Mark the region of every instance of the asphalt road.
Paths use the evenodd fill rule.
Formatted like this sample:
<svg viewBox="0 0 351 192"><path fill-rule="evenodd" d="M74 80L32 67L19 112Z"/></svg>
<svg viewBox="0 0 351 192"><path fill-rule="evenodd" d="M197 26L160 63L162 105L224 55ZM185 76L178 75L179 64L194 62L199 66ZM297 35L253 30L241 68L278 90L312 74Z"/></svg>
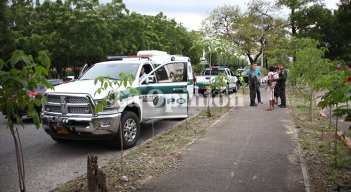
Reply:
<svg viewBox="0 0 351 192"><path fill-rule="evenodd" d="M45 133L43 129L36 129L31 119L23 117L24 124L24 128L19 128L20 135L23 149L25 165L26 183L27 191L35 191L39 192L52 190L60 184L70 181L74 178L86 173L86 163L87 155L97 155L100 166L106 160L120 156L120 151L111 147L108 142L72 142L63 144L55 142ZM0 187L0 191L19 191L18 184L18 176L15 153L15 149L13 140L9 130L7 128L5 116L0 115ZM140 143L163 131L168 130L181 120L159 120L154 123L154 134L151 123L145 123L141 125L141 137L139 140ZM204 104L204 98L200 97L199 100L194 99L189 111L190 116L198 113L202 107L194 107L195 103L200 106Z"/></svg>

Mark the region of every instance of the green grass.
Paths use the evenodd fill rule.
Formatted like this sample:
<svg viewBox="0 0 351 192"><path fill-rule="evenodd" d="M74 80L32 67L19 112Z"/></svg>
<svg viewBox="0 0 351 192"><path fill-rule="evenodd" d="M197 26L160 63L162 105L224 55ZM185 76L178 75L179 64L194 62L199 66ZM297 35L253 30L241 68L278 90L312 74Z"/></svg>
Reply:
<svg viewBox="0 0 351 192"><path fill-rule="evenodd" d="M309 113L302 96L296 94L290 93L289 96L290 105L292 110L293 117L296 125L299 130L299 140L303 149L303 153L306 159L312 185L312 191L335 191L338 185L350 185L351 177L351 156L348 149L340 139L337 139L337 162L335 162L335 156L334 143L336 138L334 134L335 130L335 126L329 128L329 119L325 118L319 117L319 109L314 109L314 119L312 122L308 121Z"/></svg>

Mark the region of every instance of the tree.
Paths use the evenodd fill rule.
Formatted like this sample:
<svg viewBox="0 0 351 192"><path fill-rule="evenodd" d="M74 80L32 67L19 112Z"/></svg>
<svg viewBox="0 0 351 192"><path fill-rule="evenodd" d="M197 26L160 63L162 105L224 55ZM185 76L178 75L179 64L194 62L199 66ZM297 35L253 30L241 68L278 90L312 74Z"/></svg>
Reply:
<svg viewBox="0 0 351 192"><path fill-rule="evenodd" d="M277 30L279 31L283 29L285 23L280 19L275 19L271 14L274 10L273 5L259 1L256 1L249 5L249 11L243 14L238 7L228 5L221 7L219 7L212 11L211 15L205 20L203 29L205 34L216 35L220 36L220 37L237 45L239 53L246 55L251 63L257 62L268 42L270 36L274 36Z"/></svg>
<svg viewBox="0 0 351 192"><path fill-rule="evenodd" d="M36 0L34 5L33 0L11 0L11 2L2 2L0 9L4 16L0 20L1 29L0 40L1 43L0 52L5 58L9 58L11 52L17 48L24 49L27 53L36 54L41 50L48 50L49 55L52 60L52 66L59 73L60 77L65 76L64 72L64 68L71 67L76 71L85 63L92 64L106 59L108 55L135 55L139 50L146 49L156 49L166 51L171 54L177 54L190 55L190 50L193 44L192 36L183 26L168 18L162 12L155 16L143 15L134 12L130 13L121 0L113 0L109 3L103 4L99 4L99 0L69 0L65 1L61 0L51 1L47 0L43 1Z"/></svg>
<svg viewBox="0 0 351 192"><path fill-rule="evenodd" d="M9 7L10 13L10 29L13 33L15 40L15 49L19 49L24 50L30 54L32 50L30 38L31 34L31 29L33 13L33 1L31 0L12 0ZM15 50L10 50L13 51Z"/></svg>
<svg viewBox="0 0 351 192"><path fill-rule="evenodd" d="M99 14L98 9L99 3L95 0L87 0L83 1L78 1L72 4L76 6L66 24L71 27L69 27L69 34L70 50L73 54L73 59L78 66L80 66L84 63L91 65L99 61L106 59L106 54L107 50L111 47L112 38L111 34L110 29L106 20Z"/></svg>
<svg viewBox="0 0 351 192"><path fill-rule="evenodd" d="M28 94L29 92L34 90L41 85L51 88L53 87L45 78L48 74L48 70L50 67L50 60L45 52L40 52L38 57L36 60L31 56L26 55L23 51L15 51L10 59L6 63L0 58L0 80L1 84L0 95L0 107L1 111L6 112L8 118L7 121L7 125L13 137L16 150L16 157L18 169L20 191L22 192L26 191L25 184L25 171L20 136L17 130L16 122L23 127L23 123L21 117L20 111L27 111L27 114L32 117L36 128L40 127L39 117L35 109L35 106L40 106L41 102L38 98L31 98Z"/></svg>
<svg viewBox="0 0 351 192"><path fill-rule="evenodd" d="M333 47L332 52L334 53L334 57L340 59L347 61L351 61L351 50L350 46L351 42L351 22L349 18L351 17L351 4L349 0L341 0L338 9L335 13L335 21L336 19L335 25L333 25L336 31L336 33L332 36L335 40L335 47Z"/></svg>
<svg viewBox="0 0 351 192"><path fill-rule="evenodd" d="M194 66L199 65L201 61L201 57L203 56L203 51L204 51L201 46L199 46L194 42L198 42L203 38L201 34L197 32L193 31L192 33L191 31L189 35L192 42L192 46L190 48L188 52L188 56L189 56L191 61L193 65Z"/></svg>
<svg viewBox="0 0 351 192"><path fill-rule="evenodd" d="M314 2L317 0L277 0L276 3L279 6L284 6L290 9L289 21L291 30L291 34L292 36L296 36L297 34L297 17L296 12L300 10L308 5L308 3Z"/></svg>
<svg viewBox="0 0 351 192"><path fill-rule="evenodd" d="M40 50L48 50L52 59L53 66L57 71L61 78L64 76L63 71L64 67L69 66L73 59L74 55L71 50L70 33L70 29L68 25L68 22L71 16L72 10L68 3L64 3L60 0L55 1L57 2L44 1L44 3L40 5L36 5L35 10L36 13L34 19L33 19L31 39L32 45L32 51L37 52Z"/></svg>
<svg viewBox="0 0 351 192"><path fill-rule="evenodd" d="M10 29L10 11L7 5L8 3L9 2L5 0L0 2L0 11L2 15L0 18L0 58L4 58L6 60L10 58L11 49L12 51L14 48L14 42L13 35Z"/></svg>
<svg viewBox="0 0 351 192"><path fill-rule="evenodd" d="M323 78L330 70L330 66L333 65L330 60L323 58L326 50L325 48L318 48L319 44L318 40L308 39L301 39L297 40L298 44L299 44L299 48L296 53L296 62L291 66L290 71L291 76L293 76L297 83L297 85L302 85L303 88L307 87L308 91L306 95L307 100L309 104L310 120L311 122L313 119L313 105L315 98L314 92L318 91L324 88L323 86L325 78Z"/></svg>

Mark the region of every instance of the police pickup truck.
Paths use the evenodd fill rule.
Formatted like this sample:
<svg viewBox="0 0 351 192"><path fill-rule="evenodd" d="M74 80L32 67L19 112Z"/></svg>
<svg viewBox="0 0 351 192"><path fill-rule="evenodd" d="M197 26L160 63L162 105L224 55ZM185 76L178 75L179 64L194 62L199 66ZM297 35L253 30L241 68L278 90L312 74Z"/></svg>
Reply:
<svg viewBox="0 0 351 192"><path fill-rule="evenodd" d="M118 145L122 138L123 148L129 148L135 145L140 135L140 123L149 119L178 118L187 118L188 102L192 97L194 85L192 68L188 57L167 55L169 54L159 51L139 51L136 58L126 58L116 61L109 61L97 63L87 70L78 80L64 84L55 87L55 90L47 90L45 94L46 98L43 102L41 117L42 128L57 142L63 142L67 140L104 140L111 139ZM107 100L107 105L102 112L96 112L95 109L96 104L107 98L109 90L103 91L99 94L95 93L100 86L94 84L94 80L100 76L108 76L112 79L118 80L121 72L127 74L133 74L135 78L131 86L140 91L140 95L132 94L124 87L117 88L117 90L128 94L117 105ZM141 77L142 70L147 74Z"/></svg>
<svg viewBox="0 0 351 192"><path fill-rule="evenodd" d="M227 66L215 66L211 68L211 71L209 67L205 68L201 73L201 76L196 76L196 84L198 88L199 93L206 95L209 93L210 87L210 82L214 84L215 78L219 75L217 74L223 73L226 77L227 75L227 87L224 87L220 90L213 90L211 91L226 92L231 92L229 91L236 92L238 89L238 80L237 78Z"/></svg>

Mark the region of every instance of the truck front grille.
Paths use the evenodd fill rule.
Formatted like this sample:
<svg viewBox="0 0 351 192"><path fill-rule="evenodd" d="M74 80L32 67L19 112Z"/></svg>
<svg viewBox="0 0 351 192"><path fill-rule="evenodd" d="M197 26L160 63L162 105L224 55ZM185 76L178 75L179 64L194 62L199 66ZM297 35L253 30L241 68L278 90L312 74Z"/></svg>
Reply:
<svg viewBox="0 0 351 192"><path fill-rule="evenodd" d="M67 114L93 114L93 106L91 100L88 96L84 95L77 94L71 95L52 95L48 94L47 97L48 98L46 104L45 102L44 112L60 114L66 115Z"/></svg>
<svg viewBox="0 0 351 192"><path fill-rule="evenodd" d="M67 100L68 103L88 103L89 102L88 98L80 97L68 97Z"/></svg>
<svg viewBox="0 0 351 192"><path fill-rule="evenodd" d="M68 110L69 113L76 114L91 114L92 112L90 107L69 107Z"/></svg>
<svg viewBox="0 0 351 192"><path fill-rule="evenodd" d="M57 113L61 113L61 107L57 106L52 106L48 105L45 107L45 111L50 112Z"/></svg>
<svg viewBox="0 0 351 192"><path fill-rule="evenodd" d="M52 95L50 95L46 98L48 98L48 102L56 103L60 103L61 101L60 100L60 96Z"/></svg>

